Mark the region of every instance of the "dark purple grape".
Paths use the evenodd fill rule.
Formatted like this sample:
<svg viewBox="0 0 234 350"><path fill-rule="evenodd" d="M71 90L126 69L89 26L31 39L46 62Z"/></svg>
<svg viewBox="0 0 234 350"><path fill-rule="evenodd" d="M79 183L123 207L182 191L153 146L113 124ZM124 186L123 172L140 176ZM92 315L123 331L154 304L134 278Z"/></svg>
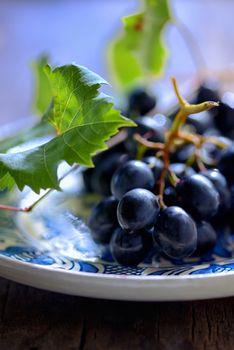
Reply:
<svg viewBox="0 0 234 350"><path fill-rule="evenodd" d="M117 228L114 233L111 239L110 244L110 249L114 259L120 264L127 266L136 266L143 261L150 249L149 243L151 240L150 233L146 231L142 231L136 232L130 234L126 232L120 228Z"/></svg>
<svg viewBox="0 0 234 350"><path fill-rule="evenodd" d="M231 146L221 152L220 157L218 162L217 167L220 171L225 177L229 185L234 184L234 165L233 167L234 161L234 146Z"/></svg>
<svg viewBox="0 0 234 350"><path fill-rule="evenodd" d="M109 153L97 163L91 176L91 185L92 191L100 194L105 196L109 196L111 193L110 187L111 179L114 173L118 168L120 166L126 162L129 158L128 155L117 152L113 153Z"/></svg>
<svg viewBox="0 0 234 350"><path fill-rule="evenodd" d="M207 101L213 101L218 102L220 99L220 97L218 89L218 84L216 81L212 80L206 80L208 81L204 82L203 83L199 88L197 92L197 95L195 103L201 103Z"/></svg>
<svg viewBox="0 0 234 350"><path fill-rule="evenodd" d="M181 179L185 177L191 176L195 174L195 170L189 166L185 166L187 165L183 163L174 163L170 164L170 169L179 179Z"/></svg>
<svg viewBox="0 0 234 350"><path fill-rule="evenodd" d="M197 231L197 247L194 253L192 254L195 256L202 256L212 250L216 244L217 239L217 235L214 229L208 222L203 221L196 223Z"/></svg>
<svg viewBox="0 0 234 350"><path fill-rule="evenodd" d="M111 182L111 190L113 194L119 201L125 193L135 188L142 188L152 190L155 184L155 181L153 173L149 167L143 162L135 160L133 160L125 163L114 173Z"/></svg>
<svg viewBox="0 0 234 350"><path fill-rule="evenodd" d="M231 229L232 232L234 232L234 201L234 185L232 185L230 189L230 204L229 209L225 218L225 225L229 225Z"/></svg>
<svg viewBox="0 0 234 350"><path fill-rule="evenodd" d="M165 139L164 134L164 127L160 126L156 118L152 117L146 117L137 118L135 121L138 126L135 128L129 128L128 131L128 137L126 141L125 142L125 146L129 153L133 156L135 156L137 152L137 144L133 137L134 134L138 134L145 137L150 141L155 142L164 142ZM148 153L146 154L155 154L155 150L150 150L146 152Z"/></svg>
<svg viewBox="0 0 234 350"><path fill-rule="evenodd" d="M189 115L186 121L186 124L192 126L197 134L204 134L208 129L213 127L213 118L211 114L209 112L205 111L197 114L193 114Z"/></svg>
<svg viewBox="0 0 234 350"><path fill-rule="evenodd" d="M225 177L216 169L212 169L202 172L201 174L209 179L213 184L215 188L219 194L220 200L219 212L223 212L227 210L229 208L230 202L230 194Z"/></svg>
<svg viewBox="0 0 234 350"><path fill-rule="evenodd" d="M177 152L172 153L170 157L172 163L186 163L187 160L192 156L194 156L195 149L194 145L190 144L187 144L180 147L175 151Z"/></svg>
<svg viewBox="0 0 234 350"><path fill-rule="evenodd" d="M88 221L88 225L90 229L93 238L96 242L105 243L109 243L111 236L118 225L117 214L117 209L118 201L113 197L108 197L98 203L92 210Z"/></svg>
<svg viewBox="0 0 234 350"><path fill-rule="evenodd" d="M223 151L221 148L216 146L216 145L209 143L205 143L202 148L202 157L205 159L211 160L216 162L220 157ZM216 140L223 144L227 147L231 147L233 145L233 141L229 138L221 136L216 136L213 134L207 134L207 136L215 136Z"/></svg>
<svg viewBox="0 0 234 350"><path fill-rule="evenodd" d="M143 88L139 88L131 92L128 98L129 102L128 106L129 114L130 116L134 116L145 115L153 109L156 105L156 100L155 96L154 96L144 89Z"/></svg>
<svg viewBox="0 0 234 350"><path fill-rule="evenodd" d="M164 142L165 139L164 134L164 127L163 127L157 122L157 118L155 117L142 117L136 119L137 127L133 129L134 128L130 129L135 133L133 134L138 133L143 136L147 134L150 135L146 138L150 141L155 142Z"/></svg>
<svg viewBox="0 0 234 350"><path fill-rule="evenodd" d="M191 255L195 250L197 246L197 231L195 223L189 215L181 208L176 206L172 206L162 210L159 215L156 225L155 224L154 237L155 241L158 243L164 253L168 256L175 259L179 259L187 257Z"/></svg>
<svg viewBox="0 0 234 350"><path fill-rule="evenodd" d="M175 187L169 186L167 186L164 191L164 195L163 196L164 202L166 206L176 206L178 205L178 201L176 192Z"/></svg>
<svg viewBox="0 0 234 350"><path fill-rule="evenodd" d="M216 218L216 216L211 222L212 226L218 229L226 229L227 227L232 231L230 232L234 232L234 185L232 185L229 189L230 200L228 209L223 213Z"/></svg>
<svg viewBox="0 0 234 350"><path fill-rule="evenodd" d="M147 157L144 157L142 160L143 162L147 164L152 171L154 175L155 181L155 183L157 183L160 177L163 167L163 162L159 159L155 157L151 156Z"/></svg>
<svg viewBox="0 0 234 350"><path fill-rule="evenodd" d="M199 174L196 174L189 177L183 179L177 184L176 189L177 197L181 207L185 209L191 215L198 220L209 218L213 216L217 213L219 206L220 202L218 193L214 187L211 181L204 176Z"/></svg>
<svg viewBox="0 0 234 350"><path fill-rule="evenodd" d="M123 196L118 205L117 214L118 220L120 225L124 230L131 231L137 231L143 229L148 229L152 227L155 223L160 210L159 204L156 196L151 192L144 189L138 188L128 192Z"/></svg>
<svg viewBox="0 0 234 350"><path fill-rule="evenodd" d="M228 135L233 131L234 127L234 99L232 96L232 100L228 100L224 102L222 98L221 102L219 104L219 108L216 109L216 113L214 114L214 118L215 126L220 130L223 135Z"/></svg>
<svg viewBox="0 0 234 350"><path fill-rule="evenodd" d="M204 136L212 136L221 137L221 135L220 131L216 128L214 127L212 127L210 128L205 131Z"/></svg>
<svg viewBox="0 0 234 350"><path fill-rule="evenodd" d="M85 187L86 191L88 192L92 192L92 189L91 180L94 170L94 168L89 168L85 169L82 173L83 180Z"/></svg>
<svg viewBox="0 0 234 350"><path fill-rule="evenodd" d="M232 187L231 185L230 192L230 209L234 210L234 184Z"/></svg>

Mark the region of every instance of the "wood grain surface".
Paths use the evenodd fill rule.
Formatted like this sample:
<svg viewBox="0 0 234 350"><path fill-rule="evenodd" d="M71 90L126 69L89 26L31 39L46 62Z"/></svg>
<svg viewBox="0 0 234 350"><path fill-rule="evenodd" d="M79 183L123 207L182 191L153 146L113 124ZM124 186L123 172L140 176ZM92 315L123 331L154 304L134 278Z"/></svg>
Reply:
<svg viewBox="0 0 234 350"><path fill-rule="evenodd" d="M132 349L149 350L153 349L162 350L211 350L230 350L234 348L234 298L189 302L155 303L119 302L81 298L48 292L14 283L0 278L0 308L1 312L0 333L0 350L22 349L41 350L58 349L73 350L118 350Z"/></svg>

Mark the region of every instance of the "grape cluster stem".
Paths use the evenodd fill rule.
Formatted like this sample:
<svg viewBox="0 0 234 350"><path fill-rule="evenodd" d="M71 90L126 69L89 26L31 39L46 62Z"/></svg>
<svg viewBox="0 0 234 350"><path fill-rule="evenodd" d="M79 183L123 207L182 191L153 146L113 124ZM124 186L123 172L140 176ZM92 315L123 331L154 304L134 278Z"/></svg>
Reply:
<svg viewBox="0 0 234 350"><path fill-rule="evenodd" d="M135 140L146 147L155 149L159 150L163 161L163 169L162 169L159 181L159 188L158 195L161 207L161 208L165 208L166 206L163 200L163 196L165 187L165 179L170 167L170 155L175 147L175 143L179 141L183 141L185 143L191 143L195 145L195 151L194 155L197 163L200 170L205 170L205 166L201 160L201 156L200 154L202 145L206 142L213 143L222 148L226 146L221 143L213 137L206 137L198 135L194 135L186 133L181 131L181 127L185 124L187 118L190 114L194 114L209 110L210 109L219 105L218 102L211 101L207 101L199 104L191 104L186 101L182 96L179 91L176 79L173 76L172 81L173 87L179 103L180 108L172 124L171 128L167 131L165 143L157 143L151 142L145 139L139 135L135 135ZM172 175L173 181L175 185L179 179Z"/></svg>

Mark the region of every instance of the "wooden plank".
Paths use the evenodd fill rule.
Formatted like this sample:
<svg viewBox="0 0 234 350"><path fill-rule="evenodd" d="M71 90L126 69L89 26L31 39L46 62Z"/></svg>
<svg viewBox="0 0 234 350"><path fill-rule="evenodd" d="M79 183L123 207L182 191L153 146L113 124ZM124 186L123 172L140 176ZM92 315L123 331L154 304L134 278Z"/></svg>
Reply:
<svg viewBox="0 0 234 350"><path fill-rule="evenodd" d="M37 350L61 349L100 350L134 349L145 350L151 349L164 350L214 350L229 350L233 348L234 336L234 298L204 301L167 303L146 303L107 301L74 297L43 291L0 279L0 308L1 312L0 333L0 350L26 349Z"/></svg>

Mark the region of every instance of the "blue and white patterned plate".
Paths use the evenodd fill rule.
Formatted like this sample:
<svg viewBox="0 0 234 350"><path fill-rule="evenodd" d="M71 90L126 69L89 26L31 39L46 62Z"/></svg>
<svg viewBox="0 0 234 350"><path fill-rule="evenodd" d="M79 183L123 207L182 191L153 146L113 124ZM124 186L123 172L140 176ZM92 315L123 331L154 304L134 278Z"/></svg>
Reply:
<svg viewBox="0 0 234 350"><path fill-rule="evenodd" d="M82 185L79 174L71 176L63 184L64 192L50 194L31 214L23 213L17 214L9 212L1 211L0 216L1 227L0 234L0 275L13 280L33 286L54 291L83 296L125 300L182 300L212 298L234 295L234 258L232 257L234 244L234 236L227 231L219 233L218 243L213 253L206 256L201 259L189 259L182 261L171 261L160 257L156 248L150 253L145 262L137 267L123 267L114 262L107 246L101 246L94 243L85 222L91 207L96 200L95 196L82 193ZM35 200L34 193L27 191L22 195L5 193L0 196L1 203L15 203L22 207Z"/></svg>

